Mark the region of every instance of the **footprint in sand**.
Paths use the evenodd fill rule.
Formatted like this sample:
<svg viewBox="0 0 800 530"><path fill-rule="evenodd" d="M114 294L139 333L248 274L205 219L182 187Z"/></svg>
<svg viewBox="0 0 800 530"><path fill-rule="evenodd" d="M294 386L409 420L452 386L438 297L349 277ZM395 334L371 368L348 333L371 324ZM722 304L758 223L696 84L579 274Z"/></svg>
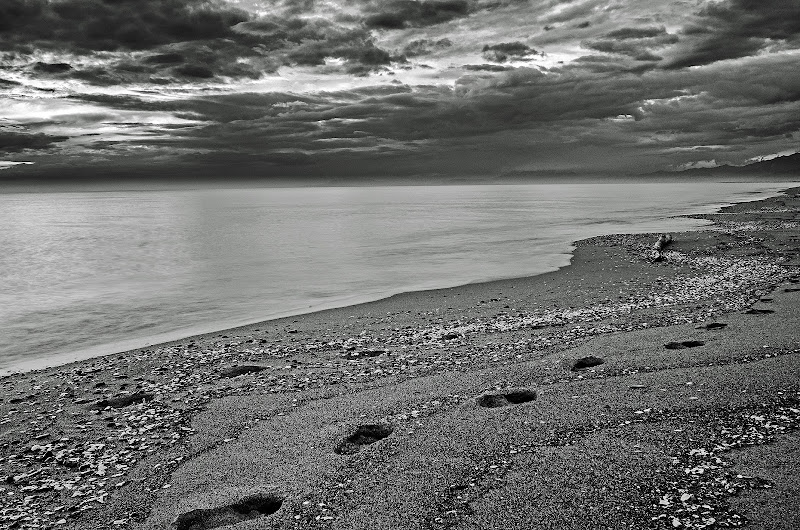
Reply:
<svg viewBox="0 0 800 530"><path fill-rule="evenodd" d="M386 350L380 349L369 350L355 351L347 352L342 355L343 358L350 360L362 358L376 357L387 353Z"/></svg>
<svg viewBox="0 0 800 530"><path fill-rule="evenodd" d="M604 360L600 358L592 356L589 356L578 359L572 363L571 371L577 371L596 366L604 364Z"/></svg>
<svg viewBox="0 0 800 530"><path fill-rule="evenodd" d="M393 432L393 428L389 425L383 424L369 424L360 426L333 450L336 454L349 455L357 453L362 446L372 444L381 440L389 436Z"/></svg>
<svg viewBox="0 0 800 530"><path fill-rule="evenodd" d="M744 310L744 314L756 315L765 314L769 314L774 313L774 310L768 309L751 308L745 311Z"/></svg>
<svg viewBox="0 0 800 530"><path fill-rule="evenodd" d="M192 510L178 516L172 525L175 530L208 530L270 515L276 512L281 506L283 501L278 497L271 495L256 494L245 498L235 503L216 507Z"/></svg>
<svg viewBox="0 0 800 530"><path fill-rule="evenodd" d="M100 400L92 404L90 408L103 410L107 407L116 408L121 408L140 403L154 399L154 395L150 393L140 392L132 394L125 394Z"/></svg>
<svg viewBox="0 0 800 530"><path fill-rule="evenodd" d="M725 328L728 324L726 323L712 322L714 323L710 323L703 325L699 326L698 325L696 329L701 329L712 330L721 329Z"/></svg>
<svg viewBox="0 0 800 530"><path fill-rule="evenodd" d="M476 404L481 407L488 408L497 408L529 402L537 399L537 391L524 388L518 389L506 389L501 391L482 394L476 398Z"/></svg>
<svg viewBox="0 0 800 530"><path fill-rule="evenodd" d="M231 378L246 374L259 372L265 369L265 367L257 365L234 365L221 370L220 375L221 378Z"/></svg>
<svg viewBox="0 0 800 530"><path fill-rule="evenodd" d="M705 341L692 340L688 340L690 341L674 342L665 343L664 348L673 350L676 349L681 349L697 347L705 345Z"/></svg>

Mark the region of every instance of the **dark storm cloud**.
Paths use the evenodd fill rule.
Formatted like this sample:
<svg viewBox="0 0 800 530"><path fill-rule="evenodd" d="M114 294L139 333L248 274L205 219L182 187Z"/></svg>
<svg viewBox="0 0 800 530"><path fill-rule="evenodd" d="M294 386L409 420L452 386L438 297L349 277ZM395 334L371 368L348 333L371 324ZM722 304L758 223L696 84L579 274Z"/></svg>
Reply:
<svg viewBox="0 0 800 530"><path fill-rule="evenodd" d="M485 45L482 50L482 54L485 60L496 62L505 62L508 60L524 60L532 55L539 54L536 50L521 42L507 42L491 45Z"/></svg>
<svg viewBox="0 0 800 530"><path fill-rule="evenodd" d="M134 95L88 94L70 96L72 100L96 104L101 108L135 111L170 113L176 117L204 122L209 125L226 123L238 121L249 122L261 119L269 119L298 109L320 104L328 97L345 98L336 93L325 96L306 96L287 93L271 92L266 94L243 93L233 93L222 96L196 97L188 99L156 100L147 100ZM394 91L408 90L408 87L395 87ZM349 97L365 97L351 95Z"/></svg>
<svg viewBox="0 0 800 530"><path fill-rule="evenodd" d="M34 71L41 73L52 74L57 73L64 73L69 71L73 68L69 64L63 63L52 63L36 62L33 67Z"/></svg>
<svg viewBox="0 0 800 530"><path fill-rule="evenodd" d="M4 0L0 5L0 41L6 46L32 46L57 48L67 45L80 49L96 50L147 49L170 43L233 37L231 27L250 18L246 12L216 0L62 0L58 2L43 0Z"/></svg>
<svg viewBox="0 0 800 530"><path fill-rule="evenodd" d="M580 2L576 2L572 0L552 0L546 3L546 6L551 7L557 5L561 5L561 9L558 9L554 14L547 17L544 21L551 22L573 22L580 18L590 17L595 14L598 4L608 3L601 0L593 0ZM585 27L590 26L589 22L584 21Z"/></svg>
<svg viewBox="0 0 800 530"><path fill-rule="evenodd" d="M555 145L614 146L634 150L650 144L652 150L691 145L737 145L744 137L753 145L800 130L800 75L790 70L791 56L762 59L732 68L722 63L701 69L626 71L625 55L588 56L571 64L544 72L531 68L508 70L504 64L463 66L476 73L459 78L454 88L393 84L301 95L286 93L236 93L160 101L144 100L136 96L84 95L75 98L110 109L156 112L194 121L193 125L135 142L166 150L179 145L187 154L175 154L183 164L228 160L244 173L263 166L276 175L281 169L321 174L349 169L367 172L391 161L404 161L402 171L410 171L423 161L439 165L467 163L473 152L505 153L515 140L526 146L536 138L537 146L525 156L548 155ZM159 58L169 69L192 63L188 60L178 63L177 57L169 61ZM623 42L659 37L627 36ZM636 118L618 123L613 120L620 115Z"/></svg>
<svg viewBox="0 0 800 530"><path fill-rule="evenodd" d="M482 145L487 137L518 134L525 138L552 138L560 142L572 142L580 137L582 145L627 144L632 149L643 142L665 147L687 145L734 144L746 136L755 143L800 129L800 74L786 76L778 62L750 66L748 71L720 70L709 72L652 70L643 75L616 71L597 73L579 63L550 73L525 68L504 72L496 76L479 75L462 77L454 88L387 86L380 91L355 90L321 94L301 101L290 95L261 94L218 96L186 103L187 111L208 124L181 132L187 144L209 152L301 153L307 163L321 164L321 169L342 160L346 152L359 153L364 162L411 153L428 154L453 141L478 151L499 148L504 144ZM233 120L220 121L229 109L250 109ZM619 125L609 120L618 116L633 116L635 120Z"/></svg>
<svg viewBox="0 0 800 530"><path fill-rule="evenodd" d="M631 39L640 39L658 37L667 33L665 27L644 27L642 28L623 28L609 32L605 36L605 38L622 40Z"/></svg>
<svg viewBox="0 0 800 530"><path fill-rule="evenodd" d="M186 58L183 54L179 53L172 52L170 53L162 53L149 56L144 58L143 62L149 64L163 65L166 64L179 64L185 62Z"/></svg>
<svg viewBox="0 0 800 530"><path fill-rule="evenodd" d="M364 21L367 27L379 29L400 29L410 27L420 27L429 26L466 16L471 12L472 6L468 0L391 0L387 2L382 2L376 5L376 11L367 15Z"/></svg>
<svg viewBox="0 0 800 530"><path fill-rule="evenodd" d="M670 97L676 94L675 88L665 86L647 86L639 76L628 74L595 74L582 69L578 76L576 69L567 69L560 73L546 74L538 70L527 68L520 68L492 78L464 77L456 84L455 94L472 102L472 123L463 119L465 128L479 126L488 131L498 130L503 127L527 127L539 123L591 119L597 119L629 113L645 94L651 97ZM455 114L462 105L454 105L451 112Z"/></svg>
<svg viewBox="0 0 800 530"><path fill-rule="evenodd" d="M412 41L405 46L402 52L405 57L413 57L427 55L439 50L442 50L450 47L453 45L450 39L445 38L437 40L429 39L420 39Z"/></svg>
<svg viewBox="0 0 800 530"><path fill-rule="evenodd" d="M622 28L622 29L610 32L599 38L584 41L582 45L587 48L602 52L628 56L640 61L658 61L662 58L653 51L679 42L679 38L675 35L667 33L664 28Z"/></svg>
<svg viewBox="0 0 800 530"><path fill-rule="evenodd" d="M389 64L393 61L393 57L386 51L376 46L370 35L359 31L355 31L330 38L324 41L312 41L304 43L287 54L288 59L292 64L312 66L323 65L329 56L346 60L350 67L356 68L362 66L370 69Z"/></svg>
<svg viewBox="0 0 800 530"><path fill-rule="evenodd" d="M27 149L63 153L62 167L78 159L107 168L116 164L151 173L156 164L184 169L186 175L239 173L256 175L357 173L457 171L558 157L574 165L588 160L575 153L592 151L613 167L618 155L692 153L695 146L746 153L800 131L800 74L796 74L796 57L783 51L797 41L792 21L782 21L742 0L730 0L703 10L686 26L687 13L639 16L620 7L612 21L605 1L545 2L553 16L522 20L525 29L498 27L525 11L524 3L506 10L509 3L476 0L449 2L346 0L343 14L330 2L275 0L268 16L243 15L226 3L183 0L62 0L63 5L105 5L70 29L56 21L52 35L38 37L31 28L43 22L28 22L0 33L0 46L17 50L13 74L48 80L79 79L96 85L157 84L181 83L167 91L152 85L147 92L114 90L114 95L76 93L41 105L42 122L6 136L7 152ZM107 10L126 13L135 3L143 13L131 20L158 26L166 9L207 11L224 24L223 34L199 29L168 33L136 43L91 36L84 29ZM715 43L717 57L750 48L763 53L756 58L724 63L710 60L701 68L662 68L697 61ZM330 72L358 76L394 68L394 77L374 77L375 86L355 88L367 82L338 75L328 81L321 77ZM249 84L230 83L224 78L255 78L283 67L290 72L284 78ZM35 46L53 51L59 46L81 58L69 64L55 53L26 53ZM37 6L54 18L54 3L14 0L25 9ZM540 27L556 17L564 21L542 41ZM430 56L428 72L405 58ZM508 65L536 59L537 68L515 68ZM553 51L553 58L542 57L527 43ZM265 91L277 85L287 92L234 93L238 90ZM64 138L47 135L67 134L75 139L52 150ZM470 16L468 20L434 28L429 26ZM576 47L580 40L587 56L577 58ZM475 60L480 51L487 64L464 64ZM576 23L592 20L590 27L576 31ZM684 29L672 35L666 31L684 24ZM26 103L20 101L17 113L23 117ZM101 123L108 131L92 137ZM326 92L325 86L352 87ZM409 87L402 82L433 83ZM13 16L24 21L23 9Z"/></svg>
<svg viewBox="0 0 800 530"><path fill-rule="evenodd" d="M515 75L511 71L501 80L479 77L462 79L454 92L445 88L417 88L411 93L407 87L397 87L403 91L382 94L346 93L330 94L306 105L279 111L259 102L268 96L251 95L252 119L213 124L187 132L204 148L212 149L233 146L246 151L252 149L291 148L320 153L325 150L325 145L317 145L319 140L366 137L401 143L464 137L537 126L544 122L607 117L630 111L633 104L641 98L640 81L630 76L625 82L608 80L608 84L582 84L569 75L547 77L537 71L526 71ZM230 97L216 97L216 103L224 107L230 104ZM664 88L660 95L676 95L676 90Z"/></svg>
<svg viewBox="0 0 800 530"><path fill-rule="evenodd" d="M355 74L361 74L380 69L394 61L404 61L403 56L393 56L377 46L371 33L363 28L346 28L325 20L318 19L312 20L272 17L272 18L253 21L241 24L236 27L237 32L260 40L264 53L275 58L285 65L318 66L324 64L327 58L331 57L346 60L346 70Z"/></svg>
<svg viewBox="0 0 800 530"><path fill-rule="evenodd" d="M111 86L120 84L131 79L134 76L121 76L109 69L101 67L90 67L71 71L69 77L80 80L93 85L100 86Z"/></svg>
<svg viewBox="0 0 800 530"><path fill-rule="evenodd" d="M198 64L186 64L177 67L172 71L181 76L191 78L208 79L214 77L214 72L208 67Z"/></svg>
<svg viewBox="0 0 800 530"><path fill-rule="evenodd" d="M234 28L235 32L240 35L255 37L261 48L271 50L284 48L288 44L298 44L308 40L321 40L338 37L347 32L346 28L331 21L320 18L307 19L294 16L283 17L279 16L268 16L237 24Z"/></svg>
<svg viewBox="0 0 800 530"><path fill-rule="evenodd" d="M800 3L795 0L731 0L709 5L700 12L700 21L683 29L683 34L692 38L685 48L680 50L667 66L671 68L676 68L711 64L717 61L754 55L771 44L779 42L787 43L794 47L800 46Z"/></svg>
<svg viewBox="0 0 800 530"><path fill-rule="evenodd" d="M229 46L220 46L215 49L199 45L182 53L172 52L137 58L127 57L103 61L89 60L90 65L82 65L80 61L73 65L62 63L36 63L18 70L37 78L77 79L93 85L104 86L138 83L168 84L176 81L195 80L210 80L218 76L255 79L266 73L271 73L277 70L281 63L276 59L250 57L243 61L239 59L240 54ZM175 45L179 50L183 45Z"/></svg>
<svg viewBox="0 0 800 530"><path fill-rule="evenodd" d="M83 68L65 63L39 64L27 69L37 75L55 75L73 78L100 85L149 82L161 84L185 80L209 81L219 77L257 78L266 73L273 73L282 65L322 65L328 56L343 59L349 72L359 74L369 73L404 57L394 57L375 45L369 30L363 27L349 28L321 18L302 19L292 15L271 16L258 18L221 0L64 0L57 2L42 0L8 0L0 5L0 50L23 58L40 50L68 51L90 59L90 63L103 62L102 67ZM115 55L99 55L107 51L122 52ZM151 51L146 55L127 52Z"/></svg>
<svg viewBox="0 0 800 530"><path fill-rule="evenodd" d="M462 68L469 71L501 72L512 70L515 68L511 66L507 66L492 64L469 64L467 65L463 65Z"/></svg>
<svg viewBox="0 0 800 530"><path fill-rule="evenodd" d="M654 63L650 62L642 62L632 63L627 57L618 54L614 55L590 55L579 57L571 65L587 72L591 72L595 74L612 74L616 72L623 73L642 73L655 68Z"/></svg>
<svg viewBox="0 0 800 530"><path fill-rule="evenodd" d="M641 75L617 71L597 72L581 62L545 72L527 68L493 74L467 75L451 87L388 85L313 94L302 98L292 94L229 94L158 103L138 101L130 97L104 98L102 104L130 109L164 110L196 119L201 123L176 131L173 136L146 142L154 153L180 145L183 153L164 155L165 163L185 174L273 176L375 175L388 173L492 171L516 162L562 159L577 164L590 160L619 168L618 156L625 153L639 164L646 160L633 156L683 153L681 161L691 160L691 146L713 145L718 152L730 153L733 161L752 156L752 150L800 129L800 75L788 70L792 57L777 57L736 66L718 65L705 69L651 70ZM738 150L744 140L747 150Z"/></svg>
<svg viewBox="0 0 800 530"><path fill-rule="evenodd" d="M27 150L39 150L49 148L55 143L64 141L68 138L60 136L55 136L39 133L32 134L5 130L0 130L0 153L4 153L19 152Z"/></svg>

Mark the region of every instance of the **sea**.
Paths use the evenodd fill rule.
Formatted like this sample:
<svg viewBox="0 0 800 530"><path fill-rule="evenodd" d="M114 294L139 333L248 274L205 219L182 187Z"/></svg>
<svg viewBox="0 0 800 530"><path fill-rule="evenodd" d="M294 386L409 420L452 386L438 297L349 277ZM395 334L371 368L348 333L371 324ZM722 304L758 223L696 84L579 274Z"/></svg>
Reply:
<svg viewBox="0 0 800 530"><path fill-rule="evenodd" d="M548 183L501 185L472 185L197 189L32 193L0 193L0 375L59 364L265 320L369 301L400 293L539 274L568 265L575 240L602 234L679 231L703 228L708 222L680 215L715 212L722 205L772 196L794 184L783 182L636 182Z"/></svg>

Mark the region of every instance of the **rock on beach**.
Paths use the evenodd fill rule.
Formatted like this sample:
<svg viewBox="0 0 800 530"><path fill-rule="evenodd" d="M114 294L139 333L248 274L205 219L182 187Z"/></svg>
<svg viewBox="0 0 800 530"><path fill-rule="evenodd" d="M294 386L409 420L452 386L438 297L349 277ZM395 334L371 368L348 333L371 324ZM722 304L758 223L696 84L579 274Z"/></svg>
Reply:
<svg viewBox="0 0 800 530"><path fill-rule="evenodd" d="M707 230L673 235L666 261L650 262L654 234L607 235L577 242L572 265L545 275L394 296L385 300L253 325L0 379L0 527L147 530L240 527L253 529L540 528L707 528L740 526L748 519L764 527L787 528L800 528L800 491L792 474L743 466L745 462L766 461L786 467L800 431L800 343L800 298L793 289L800 270L800 256L785 250L795 243L800 194L731 206L703 217L716 223ZM759 303L769 297L769 312Z"/></svg>

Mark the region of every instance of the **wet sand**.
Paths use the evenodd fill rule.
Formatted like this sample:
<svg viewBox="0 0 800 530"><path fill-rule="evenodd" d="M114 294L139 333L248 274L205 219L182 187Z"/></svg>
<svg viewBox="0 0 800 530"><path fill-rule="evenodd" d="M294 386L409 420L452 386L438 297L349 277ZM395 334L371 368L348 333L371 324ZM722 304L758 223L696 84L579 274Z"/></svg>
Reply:
<svg viewBox="0 0 800 530"><path fill-rule="evenodd" d="M800 338L800 187L775 198L735 205L705 217L716 223L705 231L676 234L661 263L648 259L656 234L602 236L579 242L571 266L539 276L399 295L381 301L268 322L0 379L0 526L12 528L58 528L211 529L233 524L242 529L325 528L355 529L710 528L748 524L753 528L800 528L797 464L800 459Z"/></svg>

